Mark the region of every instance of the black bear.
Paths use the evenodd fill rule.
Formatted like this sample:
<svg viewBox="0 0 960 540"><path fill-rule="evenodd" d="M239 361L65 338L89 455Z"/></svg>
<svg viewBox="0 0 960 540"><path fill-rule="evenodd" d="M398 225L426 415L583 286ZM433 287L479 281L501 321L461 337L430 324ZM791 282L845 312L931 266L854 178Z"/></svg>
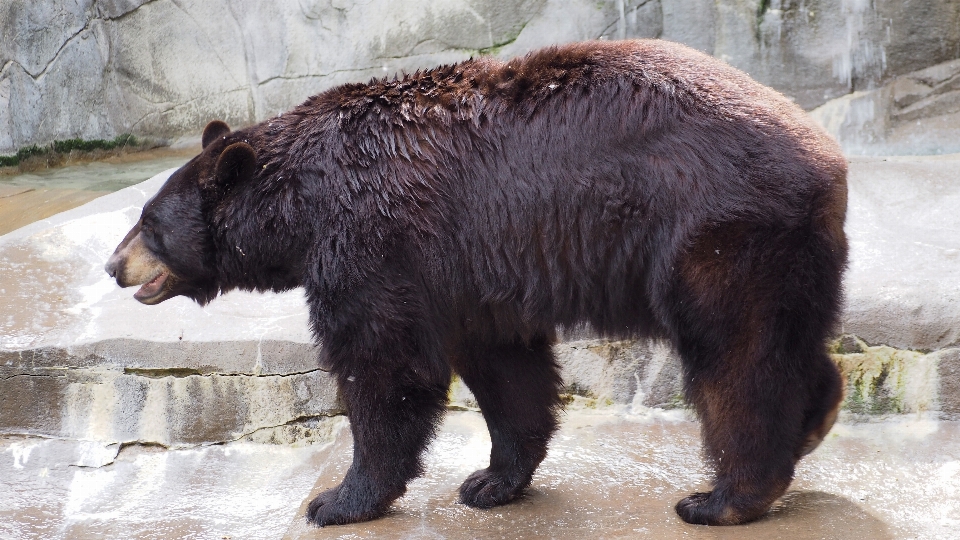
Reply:
<svg viewBox="0 0 960 540"><path fill-rule="evenodd" d="M838 318L845 263L846 162L837 145L789 100L722 62L675 43L639 41L581 43L547 48L507 62L484 57L388 80L344 85L314 96L290 112L235 132L216 120L203 131L201 153L169 178L108 262L106 270L121 286L142 285L134 297L148 305L182 294L202 304L231 289L283 291L303 285L322 364L336 376L348 412L354 443L353 461L342 483L311 501L307 517L319 526L378 518L423 470L421 455L442 420L452 373L458 374L476 396L493 440L489 467L469 475L459 490L462 503L481 509L510 502L528 486L557 426L562 382L551 348L560 328L585 324L604 337L654 336L672 341L682 358L686 396L701 419L705 453L716 473L712 492L692 494L675 505L682 520L699 524L739 524L758 518L789 487L797 460L814 448L830 429L842 396L840 375L824 345Z"/></svg>

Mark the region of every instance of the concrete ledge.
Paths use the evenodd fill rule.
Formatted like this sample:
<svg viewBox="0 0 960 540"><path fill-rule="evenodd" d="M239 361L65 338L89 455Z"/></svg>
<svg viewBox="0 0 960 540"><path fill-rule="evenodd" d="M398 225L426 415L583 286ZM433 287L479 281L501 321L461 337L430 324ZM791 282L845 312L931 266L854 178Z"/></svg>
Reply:
<svg viewBox="0 0 960 540"><path fill-rule="evenodd" d="M335 385L329 376L318 370L298 374L257 376L224 374L152 377L104 368L73 369L45 368L31 374L16 375L0 380L0 392L5 398L0 410L3 433L32 435L125 444L135 443L177 447L254 438L288 442L292 439L309 438L314 424L322 418L342 414Z"/></svg>
<svg viewBox="0 0 960 540"><path fill-rule="evenodd" d="M279 375L312 371L317 368L315 346L311 343L278 340L190 341L162 342L131 338L117 338L65 347L55 346L17 350L0 351L0 376L31 374L38 369L63 367L80 368L103 366L120 369L127 373L155 377L172 376L224 374Z"/></svg>

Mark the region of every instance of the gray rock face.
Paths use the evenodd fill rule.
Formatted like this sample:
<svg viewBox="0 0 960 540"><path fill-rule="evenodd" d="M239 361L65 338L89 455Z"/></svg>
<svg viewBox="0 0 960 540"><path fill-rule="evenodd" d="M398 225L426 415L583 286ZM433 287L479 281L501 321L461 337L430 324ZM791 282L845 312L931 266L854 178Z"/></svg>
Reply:
<svg viewBox="0 0 960 540"><path fill-rule="evenodd" d="M462 60L478 54L512 57L546 45L577 40L657 37L683 42L724 59L810 108L855 91L870 89L893 77L960 57L960 4L952 0L902 1L762 0L454 0L289 0L274 2L243 0L186 3L169 0L83 0L75 2L0 0L0 153L11 153L21 146L74 137L107 138L123 133L155 137L197 136L204 123L216 117L238 127L278 113L331 86Z"/></svg>
<svg viewBox="0 0 960 540"><path fill-rule="evenodd" d="M851 244L851 259L845 282L847 300L842 322L842 332L855 335L874 347L863 356L856 351L846 357L848 381L848 408L862 412L915 412L938 409L944 417L957 418L960 411L960 386L957 372L960 367L960 243L960 177L960 154L937 157L854 158L850 165L848 218L846 228ZM857 405L856 395L867 396Z"/></svg>
<svg viewBox="0 0 960 540"><path fill-rule="evenodd" d="M896 348L930 351L960 346L960 212L960 177L957 172L960 165L960 155L938 157L856 158L850 164L849 200L847 231L851 241L851 260L846 279L847 304L843 320L843 331L860 337L870 344L885 344Z"/></svg>
<svg viewBox="0 0 960 540"><path fill-rule="evenodd" d="M874 155L903 154L932 154L960 152L960 60L952 60L901 76L876 89L856 92L831 101L812 111L812 116L838 139L848 153Z"/></svg>

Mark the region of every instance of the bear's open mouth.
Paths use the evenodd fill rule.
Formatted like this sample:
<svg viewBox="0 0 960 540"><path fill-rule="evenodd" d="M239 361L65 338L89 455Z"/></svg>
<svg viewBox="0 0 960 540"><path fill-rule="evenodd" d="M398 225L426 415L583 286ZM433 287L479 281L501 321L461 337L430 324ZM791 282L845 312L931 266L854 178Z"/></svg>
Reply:
<svg viewBox="0 0 960 540"><path fill-rule="evenodd" d="M153 299L164 291L164 287L169 273L165 271L161 271L158 275L142 285L138 291L134 294L134 298L141 302L144 302Z"/></svg>

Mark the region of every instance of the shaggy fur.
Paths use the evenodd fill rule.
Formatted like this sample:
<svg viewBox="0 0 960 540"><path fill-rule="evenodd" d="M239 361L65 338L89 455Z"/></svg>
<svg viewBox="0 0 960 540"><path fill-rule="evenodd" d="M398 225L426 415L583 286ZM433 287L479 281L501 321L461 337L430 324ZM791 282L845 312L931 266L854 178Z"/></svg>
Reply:
<svg viewBox="0 0 960 540"><path fill-rule="evenodd" d="M322 494L309 505L308 518L320 526L377 518L423 470L420 456L441 421L452 372L459 374L477 397L493 441L489 467L470 476L460 489L463 503L486 508L513 500L529 483L557 426L561 380L551 349L558 327L586 324L604 337L666 337L682 356L686 394L702 420L705 451L716 472L714 490L685 498L675 509L689 523L738 524L757 518L786 490L799 457L812 450L829 430L841 397L840 375L825 353L825 340L837 320L847 248L843 227L846 205L846 163L837 146L791 102L724 63L679 45L656 41L588 42L545 49L506 63L484 57L394 79L337 87L261 124L233 132L221 122L210 123L203 137L204 152L178 171L145 207L141 220L107 266L122 286L145 283L123 273L132 263L122 250L136 236L164 266L138 293L140 301L156 302L181 293L203 304L231 288L280 291L304 285L321 362L337 377L355 438L353 462L341 485Z"/></svg>

